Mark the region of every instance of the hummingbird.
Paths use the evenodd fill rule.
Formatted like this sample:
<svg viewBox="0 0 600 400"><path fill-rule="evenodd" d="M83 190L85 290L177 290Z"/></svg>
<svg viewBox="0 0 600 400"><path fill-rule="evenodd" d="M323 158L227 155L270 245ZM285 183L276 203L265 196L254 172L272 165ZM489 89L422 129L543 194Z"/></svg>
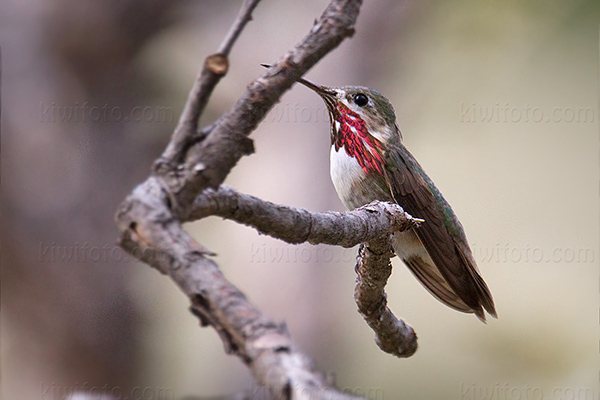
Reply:
<svg viewBox="0 0 600 400"><path fill-rule="evenodd" d="M337 194L346 208L353 209L377 200L396 203L411 215L424 220L419 227L393 234L392 243L394 252L428 291L441 302L458 311L475 314L483 323L486 319L484 310L497 319L497 316L491 292L479 272L462 226L451 207L414 157L404 145L393 107L389 100L376 90L359 86L329 87L316 84L301 78L297 81L316 92L324 101L329 113L331 142L330 159L330 175Z"/></svg>

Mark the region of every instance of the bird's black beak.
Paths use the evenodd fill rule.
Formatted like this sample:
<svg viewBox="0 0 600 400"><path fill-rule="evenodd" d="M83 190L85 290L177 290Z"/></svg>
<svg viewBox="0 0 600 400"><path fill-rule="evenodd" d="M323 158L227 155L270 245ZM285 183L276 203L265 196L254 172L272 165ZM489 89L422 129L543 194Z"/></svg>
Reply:
<svg viewBox="0 0 600 400"><path fill-rule="evenodd" d="M298 82L314 91L322 97L325 98L332 100L336 97L336 93L332 90L328 88L314 83L307 80L303 78L299 78Z"/></svg>
<svg viewBox="0 0 600 400"><path fill-rule="evenodd" d="M336 92L330 88L313 83L303 78L299 78L298 82L319 94L325 103L330 112L333 124L336 107L337 101Z"/></svg>

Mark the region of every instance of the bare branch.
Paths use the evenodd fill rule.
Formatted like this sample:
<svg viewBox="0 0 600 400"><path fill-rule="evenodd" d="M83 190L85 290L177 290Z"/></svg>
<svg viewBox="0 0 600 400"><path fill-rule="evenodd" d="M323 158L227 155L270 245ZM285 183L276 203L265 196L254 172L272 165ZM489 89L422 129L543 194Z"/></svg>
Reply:
<svg viewBox="0 0 600 400"><path fill-rule="evenodd" d="M359 311L370 327L375 331L377 344L383 351L399 357L410 357L417 349L417 337L413 329L402 320L398 320L387 306L386 294L384 290L392 270L390 258L394 256L389 236L394 232L417 227L422 220L411 217L399 205L376 201L352 211L341 213L334 212L314 213L301 209L270 203L249 195L243 194L223 184L217 190L207 189L196 199L187 221L215 215L254 227L261 233L292 243L328 244L349 247L368 241L367 245L361 246L355 270L358 274L355 292L355 298Z"/></svg>
<svg viewBox="0 0 600 400"><path fill-rule="evenodd" d="M414 354L417 349L417 337L413 329L402 320L398 320L387 306L387 301L384 289L392 270L390 259L393 255L390 235L380 237L361 246L355 269L357 273L357 283L355 289L355 301L361 314L367 323L375 332L377 345L385 352L401 357L409 357Z"/></svg>
<svg viewBox="0 0 600 400"><path fill-rule="evenodd" d="M221 337L226 352L238 356L249 368L259 383L267 387L273 398L320 398L350 399L355 397L337 392L315 368L311 360L300 352L287 331L285 324L276 322L264 315L233 285L223 276L216 263L207 257L208 252L185 231L166 206L167 196L154 176L137 187L128 202L124 203L117 216L119 227L123 234L120 244L127 251L171 277L191 301L191 310L200 320L202 326L212 326Z"/></svg>
<svg viewBox="0 0 600 400"><path fill-rule="evenodd" d="M247 23L253 19L251 15L255 7L256 7L260 0L245 0L235 21L231 28L226 37L219 48L219 53L226 55L230 53L231 49Z"/></svg>
<svg viewBox="0 0 600 400"><path fill-rule="evenodd" d="M171 140L155 167L160 168L163 164L173 165L182 161L181 157L193 143L202 139L206 132L197 132L199 119L207 104L211 94L218 83L227 73L229 64L228 56L235 42L248 22L252 20L251 14L261 0L246 0L228 34L221 45L218 52L206 58L202 70L198 76L190 93L179 121Z"/></svg>
<svg viewBox="0 0 600 400"><path fill-rule="evenodd" d="M222 184L217 190L207 189L197 198L186 221L194 220L214 215L256 228L259 232L294 244L298 243L325 244L349 247L383 236L388 236L394 232L401 231L416 227L421 220L415 219L408 214L397 204L376 201L352 211L342 213L336 212L317 213L297 208L274 204L240 192Z"/></svg>

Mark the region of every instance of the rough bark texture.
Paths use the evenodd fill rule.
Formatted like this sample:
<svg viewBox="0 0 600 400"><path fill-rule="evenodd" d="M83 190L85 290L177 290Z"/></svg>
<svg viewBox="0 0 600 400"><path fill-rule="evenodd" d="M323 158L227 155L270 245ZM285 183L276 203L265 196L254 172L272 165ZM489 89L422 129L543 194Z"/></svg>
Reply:
<svg viewBox="0 0 600 400"><path fill-rule="evenodd" d="M256 228L259 232L294 244L302 243L338 245L344 247L352 247L363 242L385 236L397 231L402 231L416 226L418 221L407 215L399 205L376 201L352 211L342 213L336 212L312 213L302 209L274 204L246 194L242 194L227 186L223 185L216 190L208 189L197 197L185 221L190 221L214 215Z"/></svg>
<svg viewBox="0 0 600 400"><path fill-rule="evenodd" d="M399 357L409 357L417 351L417 336L413 329L403 321L396 318L387 305L386 295L384 289L392 270L390 258L394 254L391 252L392 246L389 236L382 236L365 244L361 245L355 269L357 273L357 283L355 289L355 298L359 311L367 323L374 331L376 335L376 342L381 350Z"/></svg>
<svg viewBox="0 0 600 400"><path fill-rule="evenodd" d="M258 382L266 387L275 399L347 399L355 397L337 391L314 367L312 361L300 352L288 333L285 324L275 322L255 308L242 293L224 277L208 250L193 239L182 227L182 223L215 214L254 227L259 231L290 243L322 243L349 247L368 240L373 249L389 248L390 233L415 227L419 223L395 204L376 202L347 213L315 213L295 208L277 205L238 192L221 184L240 158L253 152L252 140L248 137L268 111L297 79L345 38L352 35L361 0L333 0L305 38L276 64L251 84L232 109L208 127L198 131L198 120L215 86L227 71L228 53L258 1L245 1L236 21L218 53L208 57L193 89L169 145L155 164L153 174L127 197L118 210L116 218L121 233L120 244L127 251L172 278L191 301L191 311L200 319L202 326L212 326L221 337L226 352L237 355L248 367ZM399 356L409 356L416 348L416 335L385 308L384 286L390 271L389 262L390 253L386 249L377 257L361 252L357 269L360 275L356 293L360 311L376 333L381 348ZM379 269L384 264L384 272L369 272L372 266Z"/></svg>

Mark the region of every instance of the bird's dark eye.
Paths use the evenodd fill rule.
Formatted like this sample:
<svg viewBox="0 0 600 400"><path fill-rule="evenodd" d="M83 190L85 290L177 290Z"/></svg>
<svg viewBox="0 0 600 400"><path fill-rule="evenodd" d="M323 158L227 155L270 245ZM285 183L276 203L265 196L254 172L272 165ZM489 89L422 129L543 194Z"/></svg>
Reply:
<svg viewBox="0 0 600 400"><path fill-rule="evenodd" d="M361 93L359 93L355 95L353 99L354 103L360 107L362 107L368 104L368 100L367 96Z"/></svg>

